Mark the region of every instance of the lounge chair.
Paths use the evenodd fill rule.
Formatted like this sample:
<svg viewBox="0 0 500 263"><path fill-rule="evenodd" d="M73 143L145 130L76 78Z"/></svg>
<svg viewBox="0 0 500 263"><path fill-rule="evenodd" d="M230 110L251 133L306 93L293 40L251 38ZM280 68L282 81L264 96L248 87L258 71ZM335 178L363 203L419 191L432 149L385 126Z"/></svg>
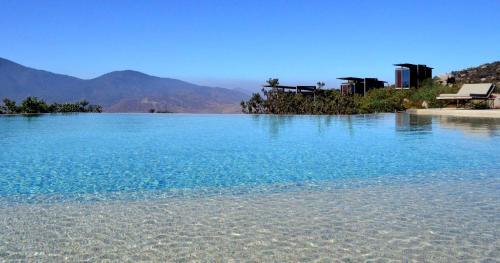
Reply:
<svg viewBox="0 0 500 263"><path fill-rule="evenodd" d="M439 100L471 100L475 99L482 100L488 100L495 89L495 85L492 83L482 83L478 84L463 84L459 91L455 94L441 94L436 98Z"/></svg>

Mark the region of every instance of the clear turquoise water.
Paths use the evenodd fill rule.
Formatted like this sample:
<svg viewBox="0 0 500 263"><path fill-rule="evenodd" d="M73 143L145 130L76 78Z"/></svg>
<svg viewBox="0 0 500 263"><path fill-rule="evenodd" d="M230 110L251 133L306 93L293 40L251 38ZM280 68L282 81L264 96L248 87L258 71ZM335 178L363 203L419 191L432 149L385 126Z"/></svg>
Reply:
<svg viewBox="0 0 500 263"><path fill-rule="evenodd" d="M0 262L298 262L498 262L500 253L500 120L415 116L403 114L390 114L359 116L283 116L140 114L77 114L73 115L0 116Z"/></svg>
<svg viewBox="0 0 500 263"><path fill-rule="evenodd" d="M340 186L356 182L373 182L384 183L429 180L429 176L448 174L459 180L481 177L498 178L500 155L500 121L493 119L476 119L442 118L401 114L391 114L356 116L297 116L138 114L72 114L66 115L16 116L0 116L0 197L21 202L56 195L59 202L79 195L102 196L119 193L132 196L140 194L169 192L179 190L209 189L213 190L236 189L243 191L305 185L330 185Z"/></svg>

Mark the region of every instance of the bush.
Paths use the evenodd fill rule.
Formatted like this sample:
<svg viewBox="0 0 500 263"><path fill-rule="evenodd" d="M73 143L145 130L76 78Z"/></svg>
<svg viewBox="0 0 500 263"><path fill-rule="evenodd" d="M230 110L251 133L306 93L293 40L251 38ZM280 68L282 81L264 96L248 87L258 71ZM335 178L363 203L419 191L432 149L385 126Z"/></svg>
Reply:
<svg viewBox="0 0 500 263"><path fill-rule="evenodd" d="M489 109L489 107L486 101L471 101L465 105L467 107L473 109Z"/></svg>
<svg viewBox="0 0 500 263"><path fill-rule="evenodd" d="M49 108L45 101L41 100L40 100L36 97L35 97L29 96L31 97L27 97L24 101L22 101L20 108L22 113L45 113L49 112Z"/></svg>
<svg viewBox="0 0 500 263"><path fill-rule="evenodd" d="M496 84L495 88L493 92L496 93L500 93L500 83L496 83Z"/></svg>
<svg viewBox="0 0 500 263"><path fill-rule="evenodd" d="M245 113L251 113L249 114L257 113L255 114L262 113L267 113L267 102L263 99L259 93L253 93L251 99L248 101L241 101L240 106L242 107L242 111Z"/></svg>
<svg viewBox="0 0 500 263"><path fill-rule="evenodd" d="M427 102L428 107L433 108L441 108L447 106L449 103L449 101L444 101L435 99L441 94L446 93L455 93L458 91L458 87L456 85L446 86L441 85L437 81L432 79L429 79L424 81L419 89L412 89L410 93L409 99L412 103L414 107L420 108L423 102Z"/></svg>
<svg viewBox="0 0 500 263"><path fill-rule="evenodd" d="M13 114L18 113L20 109L16 106L16 102L7 98L4 98L3 101L4 105L3 108L2 106L4 113Z"/></svg>
<svg viewBox="0 0 500 263"><path fill-rule="evenodd" d="M406 109L404 103L404 99L408 97L409 91L407 90L398 90L391 88L382 88L380 89L373 89L368 91L364 97L361 97L358 107L359 113L389 112L401 111Z"/></svg>
<svg viewBox="0 0 500 263"><path fill-rule="evenodd" d="M31 96L23 100L20 106L16 106L16 102L12 100L6 98L3 100L4 106L0 106L0 112L13 114L18 113L26 114L45 113L58 113L81 112L102 112L102 107L99 105L90 105L88 101L84 100L76 103L63 103L65 104L54 103L49 105L43 100L41 100L36 97Z"/></svg>

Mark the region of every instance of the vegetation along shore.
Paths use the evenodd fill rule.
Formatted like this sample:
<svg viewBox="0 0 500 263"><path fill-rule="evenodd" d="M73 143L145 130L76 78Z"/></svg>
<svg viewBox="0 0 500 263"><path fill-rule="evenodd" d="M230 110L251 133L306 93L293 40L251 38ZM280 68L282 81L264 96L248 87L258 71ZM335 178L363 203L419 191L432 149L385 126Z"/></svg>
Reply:
<svg viewBox="0 0 500 263"><path fill-rule="evenodd" d="M340 89L324 89L324 82L319 82L314 86L281 86L278 79L270 78L259 93L254 93L249 100L240 102L242 112L252 114L361 114L402 111L409 109L443 108L460 106L469 109L485 109L490 107L485 100L467 100L458 102L454 100L438 100L437 97L441 94L455 94L464 83L482 83L487 82L496 83L500 78L500 62L495 62L456 72L443 81L443 76L423 79L418 85L405 88L397 87L397 85L383 86L359 92L353 92ZM500 86L497 86L493 93L500 94Z"/></svg>
<svg viewBox="0 0 500 263"><path fill-rule="evenodd" d="M423 104L428 107L434 108L445 107L447 102L439 101L435 98L442 93L455 93L459 89L458 85L440 85L436 79L427 79L420 89L416 89L398 90L392 87L369 90L364 97L356 94L349 96L343 96L339 90L322 90L318 88L316 96L305 96L299 93L282 92L271 88L270 90L262 89L263 96L259 93L254 93L248 101L242 101L241 106L244 113L294 114L360 114L382 112L389 112L402 111L411 108L421 108Z"/></svg>
<svg viewBox="0 0 500 263"><path fill-rule="evenodd" d="M15 101L7 98L3 98L3 105L0 105L0 114L26 114L49 113L59 113L82 112L94 112L98 113L102 112L102 107L99 105L91 105L88 101L84 100L74 103L56 103L48 104L43 100L33 96L29 96L21 102L22 103L18 106Z"/></svg>

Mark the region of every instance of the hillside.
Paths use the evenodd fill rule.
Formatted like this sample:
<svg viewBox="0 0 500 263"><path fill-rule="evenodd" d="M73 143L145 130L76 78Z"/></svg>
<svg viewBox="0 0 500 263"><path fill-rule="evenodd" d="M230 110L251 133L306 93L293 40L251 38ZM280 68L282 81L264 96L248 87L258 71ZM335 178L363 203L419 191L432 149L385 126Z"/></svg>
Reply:
<svg viewBox="0 0 500 263"><path fill-rule="evenodd" d="M453 71L452 74L454 76L457 83L495 83L500 84L500 60L492 63L483 64L477 67L473 67L466 69L457 71Z"/></svg>
<svg viewBox="0 0 500 263"><path fill-rule="evenodd" d="M240 111L239 101L248 98L247 94L234 90L201 86L175 79L152 76L140 72L129 70L111 72L93 79L86 80L70 76L30 68L5 59L0 58L0 98L7 97L16 100L21 100L28 96L36 96L50 102L72 102L84 99L103 106L104 111L113 112L145 112L152 108L162 111L181 112L227 113Z"/></svg>

